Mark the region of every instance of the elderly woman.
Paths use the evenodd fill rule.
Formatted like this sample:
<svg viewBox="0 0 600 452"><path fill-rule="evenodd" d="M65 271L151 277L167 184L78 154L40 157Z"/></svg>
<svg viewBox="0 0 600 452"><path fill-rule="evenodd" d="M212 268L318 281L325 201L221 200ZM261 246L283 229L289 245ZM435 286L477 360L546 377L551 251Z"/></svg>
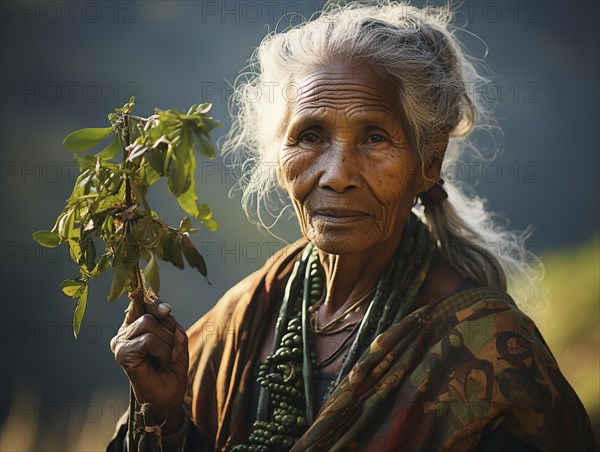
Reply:
<svg viewBox="0 0 600 452"><path fill-rule="evenodd" d="M128 425L121 424L108 450L125 450L133 438L142 450L411 450L589 450L598 448L586 413L531 320L521 312L507 292L507 285L526 272L515 235L494 226L478 201L468 200L459 190L440 181L442 161L456 160L468 134L486 118L472 88L481 79L448 29L449 15L446 9L418 9L402 4L381 4L370 6L330 7L317 19L266 38L256 53L256 69L239 85L233 99L238 113L223 148L242 162L245 209L273 206L268 194L282 189L293 204L304 238L274 255L265 266L233 287L211 310L186 332L177 324L168 305L162 303L132 323L123 325L110 345L128 377L140 404ZM493 242L499 253L490 253L484 244Z"/></svg>

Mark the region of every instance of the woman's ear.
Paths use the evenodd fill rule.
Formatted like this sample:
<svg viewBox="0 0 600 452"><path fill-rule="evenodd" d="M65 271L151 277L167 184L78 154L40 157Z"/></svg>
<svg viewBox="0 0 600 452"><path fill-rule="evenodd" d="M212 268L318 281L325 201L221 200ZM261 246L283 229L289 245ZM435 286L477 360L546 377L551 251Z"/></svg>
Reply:
<svg viewBox="0 0 600 452"><path fill-rule="evenodd" d="M444 158L447 148L449 140L449 135L446 131L439 133L437 139L434 144L436 151L432 156L423 172L424 176L424 184L422 192L425 192L431 188L440 178L441 171Z"/></svg>

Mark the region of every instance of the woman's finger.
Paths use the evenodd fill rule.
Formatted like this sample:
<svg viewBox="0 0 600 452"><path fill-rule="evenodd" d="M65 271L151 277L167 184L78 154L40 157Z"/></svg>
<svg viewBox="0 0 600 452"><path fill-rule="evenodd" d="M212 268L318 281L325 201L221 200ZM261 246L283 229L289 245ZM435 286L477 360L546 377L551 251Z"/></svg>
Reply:
<svg viewBox="0 0 600 452"><path fill-rule="evenodd" d="M142 316L133 323L127 327L123 338L127 340L131 340L148 333L156 335L160 339L171 347L174 345L174 336L172 331L165 327L163 323L158 321L152 314L147 313Z"/></svg>
<svg viewBox="0 0 600 452"><path fill-rule="evenodd" d="M150 357L154 357L162 368L169 368L171 364L172 348L157 336L150 333L145 333L130 340L124 340L118 341L115 350L115 359L128 373L133 372L144 362Z"/></svg>
<svg viewBox="0 0 600 452"><path fill-rule="evenodd" d="M173 333L175 332L176 322L173 317L172 312L172 307L167 303L159 302L145 305L146 313L153 315L157 319L158 319L163 326Z"/></svg>
<svg viewBox="0 0 600 452"><path fill-rule="evenodd" d="M151 303L145 305L145 309L147 313L151 314L155 317L160 320L166 319L172 311L172 307L167 303L159 302Z"/></svg>
<svg viewBox="0 0 600 452"><path fill-rule="evenodd" d="M155 335L147 333L135 339L145 348L147 355L156 358L163 369L167 369L171 367L172 345L167 344Z"/></svg>
<svg viewBox="0 0 600 452"><path fill-rule="evenodd" d="M178 326L175 331L174 335L175 343L173 348L172 357L173 362L177 361L178 356L182 353L187 352L187 336L184 329L178 324Z"/></svg>

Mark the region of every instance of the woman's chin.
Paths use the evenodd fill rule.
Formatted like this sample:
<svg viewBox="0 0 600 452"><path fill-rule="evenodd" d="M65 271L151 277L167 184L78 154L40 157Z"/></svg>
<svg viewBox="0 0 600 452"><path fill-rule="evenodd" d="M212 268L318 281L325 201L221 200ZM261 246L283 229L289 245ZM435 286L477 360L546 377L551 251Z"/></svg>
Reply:
<svg viewBox="0 0 600 452"><path fill-rule="evenodd" d="M339 255L360 253L366 250L372 244L368 237L363 234L347 234L340 233L336 234L315 234L310 240L319 250L329 254Z"/></svg>
<svg viewBox="0 0 600 452"><path fill-rule="evenodd" d="M367 217L359 220L351 221L324 221L320 218L313 218L310 224L311 226L305 235L318 249L329 254L334 254L338 255L359 253L365 251L378 243L381 237L381 230L373 222L371 218Z"/></svg>

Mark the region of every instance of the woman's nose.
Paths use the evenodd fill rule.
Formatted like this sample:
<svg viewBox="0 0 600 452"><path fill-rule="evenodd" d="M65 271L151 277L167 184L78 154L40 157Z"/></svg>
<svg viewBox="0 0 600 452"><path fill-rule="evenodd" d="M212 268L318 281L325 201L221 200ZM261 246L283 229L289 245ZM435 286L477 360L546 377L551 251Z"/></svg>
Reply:
<svg viewBox="0 0 600 452"><path fill-rule="evenodd" d="M355 188L360 188L362 185L362 180L360 168L360 163L355 154L355 150L348 146L336 145L329 148L323 155L323 170L319 182L319 187L332 190L338 193L342 193Z"/></svg>

